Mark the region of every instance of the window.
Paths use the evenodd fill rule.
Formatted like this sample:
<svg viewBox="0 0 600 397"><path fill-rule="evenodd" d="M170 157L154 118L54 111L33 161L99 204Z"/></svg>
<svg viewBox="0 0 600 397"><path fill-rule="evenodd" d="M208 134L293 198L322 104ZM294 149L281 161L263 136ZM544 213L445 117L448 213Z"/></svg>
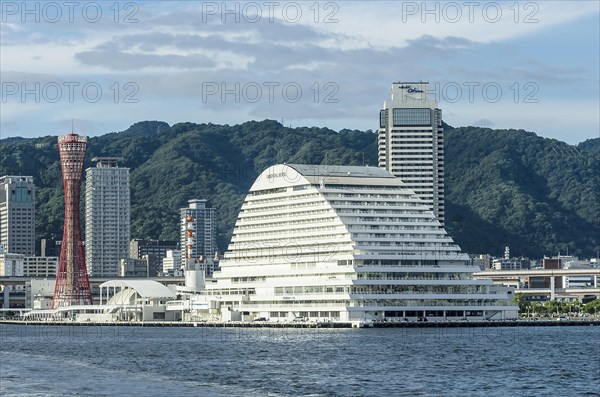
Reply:
<svg viewBox="0 0 600 397"><path fill-rule="evenodd" d="M380 113L380 128L387 127L388 121L388 111L386 110L381 110Z"/></svg>
<svg viewBox="0 0 600 397"><path fill-rule="evenodd" d="M393 108L393 126L431 126L431 109L427 108Z"/></svg>

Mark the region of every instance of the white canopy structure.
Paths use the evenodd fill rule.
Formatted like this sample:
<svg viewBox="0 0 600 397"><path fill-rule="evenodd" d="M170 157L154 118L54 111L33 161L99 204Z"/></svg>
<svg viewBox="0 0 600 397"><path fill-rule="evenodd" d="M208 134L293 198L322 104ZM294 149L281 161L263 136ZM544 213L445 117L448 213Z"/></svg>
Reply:
<svg viewBox="0 0 600 397"><path fill-rule="evenodd" d="M108 304L129 303L134 303L139 300L155 300L164 301L176 298L176 294L164 285L156 281L150 280L110 280L100 285L100 305L105 297ZM113 293L109 294L112 288ZM110 300L107 298L111 296Z"/></svg>

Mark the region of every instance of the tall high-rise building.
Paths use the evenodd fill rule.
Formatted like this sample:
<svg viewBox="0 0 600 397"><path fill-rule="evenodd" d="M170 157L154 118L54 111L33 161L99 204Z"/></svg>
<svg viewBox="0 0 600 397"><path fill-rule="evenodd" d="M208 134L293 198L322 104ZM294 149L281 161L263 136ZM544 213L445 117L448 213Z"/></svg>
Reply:
<svg viewBox="0 0 600 397"><path fill-rule="evenodd" d="M35 255L35 185L31 176L4 176L0 178L0 245L4 246L5 252L28 255Z"/></svg>
<svg viewBox="0 0 600 397"><path fill-rule="evenodd" d="M378 159L379 167L383 168L402 180L406 187L414 191L426 204L433 212L437 219L444 225L444 160L442 114L435 99L428 97L428 82L397 82L392 84L391 98L385 101L383 108L380 112L380 124L378 132Z"/></svg>
<svg viewBox="0 0 600 397"><path fill-rule="evenodd" d="M130 195L129 168L121 167L117 164L124 159L113 157L95 157L96 167L86 168L86 261L89 273L94 276L105 276L110 277L119 275L120 260L129 258L130 226Z"/></svg>
<svg viewBox="0 0 600 397"><path fill-rule="evenodd" d="M93 304L83 249L80 221L80 193L82 177L83 164L87 147L87 138L72 133L58 138L58 146L61 164L65 197L65 203L64 226L60 257L52 303L52 308L74 305Z"/></svg>
<svg viewBox="0 0 600 397"><path fill-rule="evenodd" d="M201 256L208 258L212 258L217 250L216 237L217 233L216 226L216 209L207 207L207 200L192 199L188 201L188 207L180 209L180 243L181 249L180 251L181 265L185 265L187 257L190 253L193 259L197 259ZM191 244L188 240L188 230L190 223L188 216L192 217L191 223L194 229Z"/></svg>

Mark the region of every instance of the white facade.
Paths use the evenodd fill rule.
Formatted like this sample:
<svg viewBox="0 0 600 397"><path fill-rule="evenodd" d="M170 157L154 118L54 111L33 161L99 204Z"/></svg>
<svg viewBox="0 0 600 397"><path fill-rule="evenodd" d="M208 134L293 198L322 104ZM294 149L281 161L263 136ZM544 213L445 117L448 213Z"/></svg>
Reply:
<svg viewBox="0 0 600 397"><path fill-rule="evenodd" d="M97 163L96 167L86 169L86 199L85 250L88 273L93 276L110 277L118 275L120 259L129 258L130 226L130 196L129 169L117 166L121 158L93 158Z"/></svg>
<svg viewBox="0 0 600 397"><path fill-rule="evenodd" d="M24 257L23 262L23 276L40 277L55 277L57 270L59 258L57 257L43 257L32 256L28 257Z"/></svg>
<svg viewBox="0 0 600 397"><path fill-rule="evenodd" d="M436 101L428 97L428 83L422 82L397 82L392 85L391 95L390 99L385 101L383 108L380 112L380 121L378 133L378 159L379 167L383 168L399 178L424 201L443 226L444 222L444 159L442 113Z"/></svg>
<svg viewBox="0 0 600 397"><path fill-rule="evenodd" d="M4 277L8 277L23 276L24 268L23 264L25 255L20 254L16 254L5 252L0 252L0 276Z"/></svg>
<svg viewBox="0 0 600 397"><path fill-rule="evenodd" d="M506 318L516 316L516 307L509 304L507 292L493 293L492 280L472 280L472 273L479 270L450 238L426 205L399 179L382 169L373 167L316 166L302 165L275 165L264 171L253 184L238 217L229 249L220 263L221 271L214 274L216 282L207 285L206 293L221 302L221 310L236 310L272 320L288 320L295 319L355 321L427 317L431 320L467 318Z"/></svg>
<svg viewBox="0 0 600 397"><path fill-rule="evenodd" d="M55 279L32 279L26 282L25 286L26 296L26 307L37 309L51 309L51 301L54 293L55 283Z"/></svg>
<svg viewBox="0 0 600 397"><path fill-rule="evenodd" d="M4 247L5 252L28 255L35 255L35 187L32 176L4 176L0 178L0 245Z"/></svg>
<svg viewBox="0 0 600 397"><path fill-rule="evenodd" d="M162 273L172 275L174 275L175 272L180 270L181 266L180 250L166 250L166 257L162 261Z"/></svg>

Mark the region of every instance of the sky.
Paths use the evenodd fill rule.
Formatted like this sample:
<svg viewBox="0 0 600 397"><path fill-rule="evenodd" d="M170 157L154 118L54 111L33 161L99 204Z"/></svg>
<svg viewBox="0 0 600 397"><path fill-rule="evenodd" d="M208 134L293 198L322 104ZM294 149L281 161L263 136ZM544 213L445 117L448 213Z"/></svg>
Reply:
<svg viewBox="0 0 600 397"><path fill-rule="evenodd" d="M394 81L429 81L431 94L438 100L445 121L452 126L475 126L523 129L573 144L600 136L600 1L455 1L424 2L401 1L289 2L285 1L231 2L194 1L82 2L29 2L1 0L0 5L0 137L61 135L73 129L79 134L93 136L126 129L133 123L145 120L160 120L172 124L182 122L236 124L251 120L275 119L291 127L310 126L367 130L378 128L378 115Z"/></svg>

